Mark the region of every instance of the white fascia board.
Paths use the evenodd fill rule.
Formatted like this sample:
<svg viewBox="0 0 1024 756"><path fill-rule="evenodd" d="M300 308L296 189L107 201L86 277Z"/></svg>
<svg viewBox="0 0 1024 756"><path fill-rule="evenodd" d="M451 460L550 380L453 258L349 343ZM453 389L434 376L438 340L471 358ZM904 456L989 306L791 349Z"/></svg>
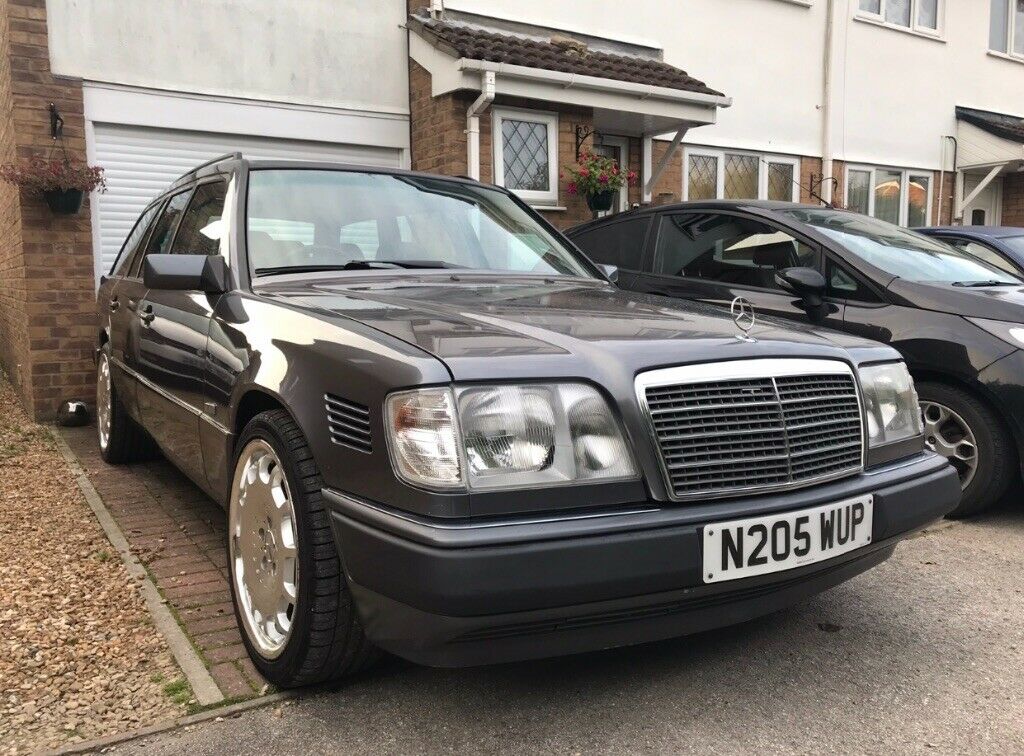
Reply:
<svg viewBox="0 0 1024 756"><path fill-rule="evenodd" d="M608 79L604 78L501 63L462 58L455 62L459 70L473 72L492 71L499 77L536 82L570 90L578 89L622 96L635 100L660 100L668 102L694 104L715 108L731 106L732 101L729 97Z"/></svg>
<svg viewBox="0 0 1024 756"><path fill-rule="evenodd" d="M244 100L157 90L148 90L96 82L83 82L84 115L88 122L119 124L215 133L227 133L296 140L366 145L404 150L409 150L409 119L407 115Z"/></svg>

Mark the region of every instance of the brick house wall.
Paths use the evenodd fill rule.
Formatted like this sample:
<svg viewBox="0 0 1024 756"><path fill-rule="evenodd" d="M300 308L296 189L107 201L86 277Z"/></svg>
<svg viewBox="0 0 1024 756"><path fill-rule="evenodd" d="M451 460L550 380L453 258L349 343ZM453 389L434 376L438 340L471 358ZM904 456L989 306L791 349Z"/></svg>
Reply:
<svg viewBox="0 0 1024 756"><path fill-rule="evenodd" d="M456 92L435 97L431 96L431 74L421 66L410 59L409 74L410 87L411 169L450 175L468 175L467 158L466 112L477 95L473 92ZM488 110L480 116L480 180L488 183L494 181L491 107L509 107L557 113L558 117L558 143L559 179L557 207L562 209L545 210L542 206L537 208L554 226L566 228L591 218L592 214L583 197L571 195L566 188L567 180L560 176L576 162L576 126L591 131L593 126L592 109L548 102L498 96ZM652 194L652 201L679 201L682 175L681 149L678 151L660 178ZM631 138L629 148L629 169L640 173L641 144L639 139ZM668 146L668 142L654 141L652 165L657 165ZM629 203L640 203L642 188L638 185L629 189ZM593 135L582 142L581 148L593 148Z"/></svg>
<svg viewBox="0 0 1024 756"><path fill-rule="evenodd" d="M1002 225L1024 227L1024 174L1020 173L1007 174L1003 179Z"/></svg>
<svg viewBox="0 0 1024 756"><path fill-rule="evenodd" d="M93 368L91 357L94 325L94 281L91 227L88 200L77 216L65 217L52 215L41 197L0 184L0 362L28 411L37 419L51 419L63 398L92 396ZM3 162L34 157L57 157L60 153L50 136L48 105L53 101L64 120L64 145L71 160L86 160L81 82L52 76L49 67L45 0L7 0L0 8L0 152Z"/></svg>

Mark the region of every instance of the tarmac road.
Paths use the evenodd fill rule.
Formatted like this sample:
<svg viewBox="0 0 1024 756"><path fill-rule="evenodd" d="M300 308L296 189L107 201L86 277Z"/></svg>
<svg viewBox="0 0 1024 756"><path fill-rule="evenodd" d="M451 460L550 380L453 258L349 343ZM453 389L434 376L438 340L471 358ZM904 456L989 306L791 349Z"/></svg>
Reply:
<svg viewBox="0 0 1024 756"><path fill-rule="evenodd" d="M655 644L545 661L462 670L432 670L394 660L336 688L306 694L296 701L118 746L117 753L177 754L464 753L1024 753L1024 502L970 522L943 523L899 547L893 559L876 569L793 609L734 628Z"/></svg>

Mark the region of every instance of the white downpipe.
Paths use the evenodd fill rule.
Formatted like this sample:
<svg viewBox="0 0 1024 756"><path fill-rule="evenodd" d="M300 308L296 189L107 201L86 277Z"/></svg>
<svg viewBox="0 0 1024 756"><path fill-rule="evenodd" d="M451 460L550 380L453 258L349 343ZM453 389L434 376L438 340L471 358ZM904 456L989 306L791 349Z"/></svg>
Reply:
<svg viewBox="0 0 1024 756"><path fill-rule="evenodd" d="M481 92L479 96L469 107L467 111L467 170L470 177L476 180L480 180L480 121L479 116L486 111L495 98L495 73L491 71L484 71L481 75Z"/></svg>
<svg viewBox="0 0 1024 756"><path fill-rule="evenodd" d="M833 184L832 180L833 169L832 146L832 102L833 48L833 40L835 24L835 0L827 0L826 9L826 19L823 62L822 117L822 179L820 197L830 204L833 198Z"/></svg>

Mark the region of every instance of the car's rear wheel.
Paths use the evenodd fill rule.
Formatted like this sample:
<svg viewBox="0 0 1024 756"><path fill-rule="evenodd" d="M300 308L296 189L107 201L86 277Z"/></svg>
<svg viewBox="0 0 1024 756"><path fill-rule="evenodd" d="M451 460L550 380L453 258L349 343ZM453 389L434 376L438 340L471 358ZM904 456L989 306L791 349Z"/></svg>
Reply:
<svg viewBox="0 0 1024 756"><path fill-rule="evenodd" d="M947 458L956 469L960 477L962 492L961 502L949 516L957 519L979 513L998 501L1013 480L1017 467L1011 439L1000 419L982 402L964 390L938 382L919 382L917 386L924 423L926 445L930 449Z"/></svg>
<svg viewBox="0 0 1024 756"><path fill-rule="evenodd" d="M228 556L235 610L244 641L255 666L266 679L280 687L295 687L324 681L358 671L373 662L379 654L363 634L343 572L321 493L322 477L301 430L285 410L273 410L262 413L249 422L239 438L229 505Z"/></svg>
<svg viewBox="0 0 1024 756"><path fill-rule="evenodd" d="M102 457L107 463L116 464L138 461L144 459L153 454L154 445L147 433L129 416L120 401L113 381L109 346L105 345L99 352L97 360L96 391L96 414L97 436Z"/></svg>

